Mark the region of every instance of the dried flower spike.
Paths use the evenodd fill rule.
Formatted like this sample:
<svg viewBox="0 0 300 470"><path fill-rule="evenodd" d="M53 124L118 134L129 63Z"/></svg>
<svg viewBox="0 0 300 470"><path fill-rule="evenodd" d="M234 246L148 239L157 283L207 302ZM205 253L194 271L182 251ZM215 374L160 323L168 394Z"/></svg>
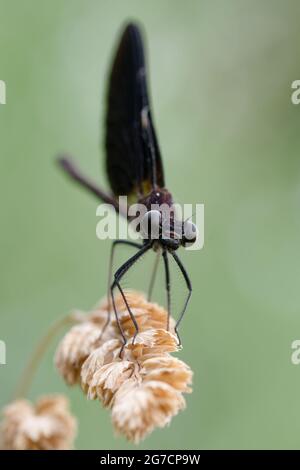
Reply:
<svg viewBox="0 0 300 470"><path fill-rule="evenodd" d="M84 362L93 351L110 338L115 336L115 331L112 332L112 327L108 326L103 334L103 328L107 321L107 312L100 309L91 312L87 315L81 314L79 324L72 327L61 342L55 356L55 362L56 366L68 385L73 385L80 382L81 367Z"/></svg>
<svg viewBox="0 0 300 470"><path fill-rule="evenodd" d="M71 329L61 342L56 355L56 366L68 384L78 383L81 379L81 386L89 399L99 399L105 407L111 408L112 420L115 430L137 444L157 427L164 427L185 405L183 393L191 393L192 371L186 364L169 354L178 350L177 338L174 334L174 319L170 320L170 331L166 331L167 311L157 304L148 302L142 294L134 292L128 292L126 298L139 327L139 332L133 344L134 325L121 295L116 297L116 306L122 329L128 340L121 359L119 354L122 343L122 338L114 315L107 328L103 332L104 318L108 317L109 303L105 300L101 302L98 309L86 315L86 320Z"/></svg>
<svg viewBox="0 0 300 470"><path fill-rule="evenodd" d="M72 448L76 433L77 427L76 420L70 413L67 399L63 396L62 395L41 397L35 405L26 400L21 399L13 402L4 408L3 413L4 417L0 427L0 448L3 450L63 450Z"/></svg>

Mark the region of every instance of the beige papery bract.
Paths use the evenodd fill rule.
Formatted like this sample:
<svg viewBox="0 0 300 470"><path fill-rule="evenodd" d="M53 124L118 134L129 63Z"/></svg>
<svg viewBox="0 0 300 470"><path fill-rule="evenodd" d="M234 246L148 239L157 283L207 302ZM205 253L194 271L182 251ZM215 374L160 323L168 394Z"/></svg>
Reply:
<svg viewBox="0 0 300 470"><path fill-rule="evenodd" d="M65 336L61 342L56 352L55 359L56 366L62 376L69 385L73 385L80 382L80 375L82 365L94 349L98 347L115 334L114 330L110 324L102 335L104 326L107 319L107 312L99 310L99 311L90 313L86 318L77 325L73 326Z"/></svg>
<svg viewBox="0 0 300 470"><path fill-rule="evenodd" d="M46 396L39 399L35 405L24 399L17 400L6 406L3 411L4 417L0 427L0 448L3 450L63 450L73 448L73 443L76 433L77 428L76 419L70 413L67 399L62 396L58 395L56 396Z"/></svg>
<svg viewBox="0 0 300 470"><path fill-rule="evenodd" d="M124 384L117 393L114 405L112 409L112 420L115 428L118 433L123 434L134 443L138 443L157 427L163 427L170 422L171 418L177 414L177 412L185 407L185 401L181 393L177 392L172 386L162 381L148 381L140 383L132 379L124 383Z"/></svg>
<svg viewBox="0 0 300 470"><path fill-rule="evenodd" d="M116 432L137 443L156 428L165 426L185 405L183 394L191 392L192 370L182 361L170 355L178 349L177 338L174 334L174 319L170 320L170 331L166 331L167 311L157 304L148 302L141 293L129 292L125 296L140 329L138 334L132 342L135 328L126 306L121 296L116 296L116 306L121 327L127 339L127 343L120 358L120 350L123 344L118 325L114 315L111 316L109 326L103 331L103 327L107 319L108 301L102 301L97 309L86 315L86 320L72 328L66 335L59 346L56 356L57 368L68 384L81 383L82 388L89 399L99 399L104 406L111 409L113 424Z"/></svg>

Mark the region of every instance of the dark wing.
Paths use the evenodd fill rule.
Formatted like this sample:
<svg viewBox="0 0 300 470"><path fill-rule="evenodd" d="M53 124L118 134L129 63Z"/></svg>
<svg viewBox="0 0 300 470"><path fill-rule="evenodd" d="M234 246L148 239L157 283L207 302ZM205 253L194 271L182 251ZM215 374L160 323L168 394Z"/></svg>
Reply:
<svg viewBox="0 0 300 470"><path fill-rule="evenodd" d="M128 24L123 33L120 41L112 67L109 82L106 121L106 169L111 189L116 196L123 195L138 197L138 194L145 194L157 185L164 188L164 180L162 163L151 115L147 89L145 63L142 39L139 28L134 24Z"/></svg>

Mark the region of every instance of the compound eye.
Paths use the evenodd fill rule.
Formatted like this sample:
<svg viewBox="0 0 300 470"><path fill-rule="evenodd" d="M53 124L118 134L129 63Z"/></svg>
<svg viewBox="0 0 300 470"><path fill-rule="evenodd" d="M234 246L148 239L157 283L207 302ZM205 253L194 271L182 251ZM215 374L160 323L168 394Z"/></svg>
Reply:
<svg viewBox="0 0 300 470"><path fill-rule="evenodd" d="M185 245L192 245L196 240L198 235L198 231L197 227L194 223L189 220L188 220L184 222L183 232L184 236L184 241Z"/></svg>
<svg viewBox="0 0 300 470"><path fill-rule="evenodd" d="M146 212L141 221L140 228L140 232L143 238L146 239L158 239L159 237L160 225L161 219L161 215L160 211L156 210L151 210L147 212Z"/></svg>

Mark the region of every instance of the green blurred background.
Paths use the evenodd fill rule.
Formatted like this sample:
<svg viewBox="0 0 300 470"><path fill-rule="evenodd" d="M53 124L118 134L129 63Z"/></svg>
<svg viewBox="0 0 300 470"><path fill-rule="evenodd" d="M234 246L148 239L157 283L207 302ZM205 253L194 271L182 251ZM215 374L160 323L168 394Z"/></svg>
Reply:
<svg viewBox="0 0 300 470"><path fill-rule="evenodd" d="M7 84L7 104L0 106L1 242L0 319L0 338L7 343L7 366L0 366L0 406L10 400L18 378L35 343L50 323L73 307L87 309L105 294L110 241L98 241L95 235L97 201L70 183L57 169L53 159L58 152L67 151L74 155L84 170L105 185L105 177L100 164L99 145L103 135L101 121L104 105L107 69L120 25L129 17L141 21L147 33L154 115L164 159L168 187L172 189L178 201L205 203L205 248L201 251L180 253L194 284L192 300L181 330L184 346L180 355L194 370L194 393L187 397L187 409L173 420L169 428L156 431L138 448L182 449L249 448L300 448L300 366L291 365L291 342L300 336L300 108L291 104L291 82L300 78L300 1L187 0L183 1L25 0L0 0L0 78ZM114 437L109 414L96 402L88 402L79 389L67 389L53 367L54 343L39 370L31 391L31 399L45 392L66 392L71 399L73 412L79 417L80 428L76 446L81 449L135 448L123 439Z"/></svg>

